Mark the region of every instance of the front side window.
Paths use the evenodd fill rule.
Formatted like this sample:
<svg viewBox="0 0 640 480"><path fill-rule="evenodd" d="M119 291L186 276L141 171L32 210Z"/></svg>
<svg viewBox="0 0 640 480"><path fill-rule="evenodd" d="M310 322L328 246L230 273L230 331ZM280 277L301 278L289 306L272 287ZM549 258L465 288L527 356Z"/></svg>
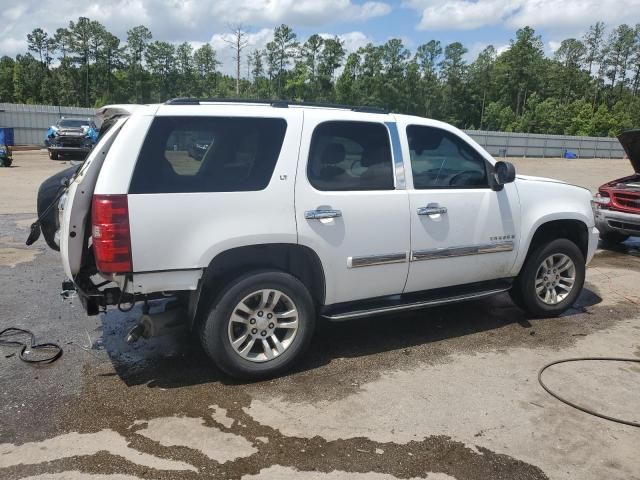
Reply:
<svg viewBox="0 0 640 480"><path fill-rule="evenodd" d="M388 130L382 123L345 121L330 121L318 125L313 132L310 149L308 165L308 178L314 188L323 191L377 190L394 190L394 178Z"/></svg>
<svg viewBox="0 0 640 480"><path fill-rule="evenodd" d="M137 162L130 187L130 193L224 192L241 191L255 191L265 189L272 176L283 142L286 130L286 120L274 118L216 117L157 117L153 122L146 137Z"/></svg>
<svg viewBox="0 0 640 480"><path fill-rule="evenodd" d="M474 149L462 139L452 133L442 129L433 127L412 125L407 127L407 132L414 185L414 189L449 188L480 188L488 186L485 159Z"/></svg>

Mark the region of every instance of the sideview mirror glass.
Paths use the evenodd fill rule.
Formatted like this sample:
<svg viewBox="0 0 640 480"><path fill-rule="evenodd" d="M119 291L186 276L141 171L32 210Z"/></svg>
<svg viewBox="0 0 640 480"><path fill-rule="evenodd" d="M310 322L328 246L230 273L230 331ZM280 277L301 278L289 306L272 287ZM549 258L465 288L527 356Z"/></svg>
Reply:
<svg viewBox="0 0 640 480"><path fill-rule="evenodd" d="M516 174L515 166L511 162L498 161L494 166L494 175L495 183L499 186L509 183L514 182Z"/></svg>

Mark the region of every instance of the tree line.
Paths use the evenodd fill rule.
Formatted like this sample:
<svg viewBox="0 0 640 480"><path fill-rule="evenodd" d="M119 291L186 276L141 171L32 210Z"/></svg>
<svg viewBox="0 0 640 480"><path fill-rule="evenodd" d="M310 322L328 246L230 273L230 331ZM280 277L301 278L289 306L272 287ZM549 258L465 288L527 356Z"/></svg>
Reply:
<svg viewBox="0 0 640 480"><path fill-rule="evenodd" d="M381 106L395 112L413 114L444 120L462 128L537 133L601 136L611 136L627 128L640 127L640 24L634 27L624 24L608 30L602 22L592 25L583 37L564 39L551 57L545 55L541 36L528 26L518 30L507 48L500 52L488 45L471 63L466 61L467 48L459 41L444 45L436 40L427 41L411 52L400 39L391 39L383 44L368 44L349 54L339 37L328 38L315 34L302 41L288 25L278 26L264 49L252 49L243 26L233 27L225 38L234 54L234 76L221 72L217 53L208 42L195 50L188 42L177 45L154 38L150 30L142 25L129 29L124 42L97 21L81 17L52 34L38 27L27 35L28 51L15 57L3 56L0 60L0 101L95 107L111 103L141 103L160 102L173 97L266 98Z"/></svg>

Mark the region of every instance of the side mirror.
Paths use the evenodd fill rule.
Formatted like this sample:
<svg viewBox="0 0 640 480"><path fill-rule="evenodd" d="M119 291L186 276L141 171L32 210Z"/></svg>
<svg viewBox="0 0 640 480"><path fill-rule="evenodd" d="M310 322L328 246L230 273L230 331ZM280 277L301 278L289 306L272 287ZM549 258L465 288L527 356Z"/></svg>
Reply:
<svg viewBox="0 0 640 480"><path fill-rule="evenodd" d="M495 190L501 190L505 184L513 182L515 180L516 172L515 167L511 162L497 161L494 166L493 177L495 188Z"/></svg>

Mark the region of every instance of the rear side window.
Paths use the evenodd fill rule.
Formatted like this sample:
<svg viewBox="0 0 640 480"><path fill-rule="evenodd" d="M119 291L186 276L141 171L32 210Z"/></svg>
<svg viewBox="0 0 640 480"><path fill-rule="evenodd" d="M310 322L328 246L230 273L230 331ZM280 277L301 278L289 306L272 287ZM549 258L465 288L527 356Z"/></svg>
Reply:
<svg viewBox="0 0 640 480"><path fill-rule="evenodd" d="M462 139L449 131L434 127L413 125L407 127L407 132L414 186L415 189L445 188L480 188L488 186L485 160L478 152Z"/></svg>
<svg viewBox="0 0 640 480"><path fill-rule="evenodd" d="M140 153L133 175L129 191L133 194L195 192L257 191L266 188L272 176L283 142L286 130L286 120L272 118L212 117L157 117L152 123Z"/></svg>
<svg viewBox="0 0 640 480"><path fill-rule="evenodd" d="M393 169L388 129L380 123L367 122L333 121L319 124L314 131L311 142L308 166L308 177L312 186L321 191L377 190L394 190Z"/></svg>

